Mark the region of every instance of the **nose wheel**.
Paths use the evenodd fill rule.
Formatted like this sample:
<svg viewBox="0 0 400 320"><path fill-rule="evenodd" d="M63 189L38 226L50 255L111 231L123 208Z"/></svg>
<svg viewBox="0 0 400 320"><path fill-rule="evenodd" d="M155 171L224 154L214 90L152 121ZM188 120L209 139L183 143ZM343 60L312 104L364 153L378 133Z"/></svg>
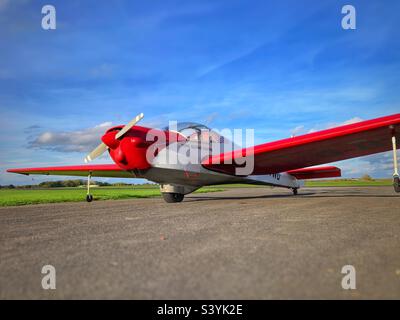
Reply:
<svg viewBox="0 0 400 320"><path fill-rule="evenodd" d="M87 190L86 201L88 202L92 202L93 200L93 195L90 194L90 186L91 172L88 176L87 183Z"/></svg>
<svg viewBox="0 0 400 320"><path fill-rule="evenodd" d="M293 195L297 195L298 193L298 188L294 188L292 189Z"/></svg>

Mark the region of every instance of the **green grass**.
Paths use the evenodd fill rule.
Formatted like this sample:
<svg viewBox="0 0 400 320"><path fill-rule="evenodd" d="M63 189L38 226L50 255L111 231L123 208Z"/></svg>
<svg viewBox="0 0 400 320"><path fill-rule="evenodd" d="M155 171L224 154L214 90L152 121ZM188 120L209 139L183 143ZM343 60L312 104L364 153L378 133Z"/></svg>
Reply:
<svg viewBox="0 0 400 320"><path fill-rule="evenodd" d="M305 182L305 187L349 187L372 186L389 186L393 184L392 180L390 179L375 179L370 181L366 180L360 180L340 179L336 179L334 180L310 180Z"/></svg>
<svg viewBox="0 0 400 320"><path fill-rule="evenodd" d="M85 200L86 192L86 188L52 188L50 189L0 189L0 206L18 206L32 204L54 203L61 202L77 202ZM139 198L157 197L161 195L158 186L141 185L143 186L131 187L102 187L92 188L91 191L96 201L99 200ZM197 193L224 191L220 188L202 188L196 191Z"/></svg>

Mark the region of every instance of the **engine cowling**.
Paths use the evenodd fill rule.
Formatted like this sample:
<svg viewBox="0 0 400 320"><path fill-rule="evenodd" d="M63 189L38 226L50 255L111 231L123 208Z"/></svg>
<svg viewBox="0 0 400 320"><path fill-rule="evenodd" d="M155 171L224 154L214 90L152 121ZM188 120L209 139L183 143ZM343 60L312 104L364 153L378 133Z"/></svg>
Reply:
<svg viewBox="0 0 400 320"><path fill-rule="evenodd" d="M142 127L136 126L121 138L119 139L114 138L120 129L120 127L115 127L108 130L101 140L109 147L109 153L115 163L125 170L130 170L137 169L142 170L150 168L150 164L146 158L147 148L154 142L150 141L146 141L146 137L147 133L150 129Z"/></svg>
<svg viewBox="0 0 400 320"><path fill-rule="evenodd" d="M116 139L116 135L123 126L118 126L110 129L103 135L101 139L105 145L109 148L109 153L115 163L125 170L132 170L136 169L143 170L147 169L151 167L150 163L152 159L147 158L148 149L153 143L157 142L157 147L154 155L148 155L154 158L157 154L157 149L162 148L173 142L184 141L187 139L178 133L169 131L163 131L139 126L135 126L128 131L122 138Z"/></svg>

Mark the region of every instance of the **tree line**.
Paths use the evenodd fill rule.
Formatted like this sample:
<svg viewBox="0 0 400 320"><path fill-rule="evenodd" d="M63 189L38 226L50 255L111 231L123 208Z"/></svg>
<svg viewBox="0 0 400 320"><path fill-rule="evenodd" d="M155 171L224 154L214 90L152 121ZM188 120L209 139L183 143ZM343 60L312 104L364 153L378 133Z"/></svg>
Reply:
<svg viewBox="0 0 400 320"><path fill-rule="evenodd" d="M7 189L16 189L14 188L23 189L46 188L56 188L75 187L86 186L87 180L78 179L76 180L68 180L48 181L42 182L38 184L32 185L26 185L16 186L12 184L8 185L0 185L0 188ZM91 185L95 185L103 187L106 186L129 186L133 184L117 182L119 183L111 183L91 180Z"/></svg>

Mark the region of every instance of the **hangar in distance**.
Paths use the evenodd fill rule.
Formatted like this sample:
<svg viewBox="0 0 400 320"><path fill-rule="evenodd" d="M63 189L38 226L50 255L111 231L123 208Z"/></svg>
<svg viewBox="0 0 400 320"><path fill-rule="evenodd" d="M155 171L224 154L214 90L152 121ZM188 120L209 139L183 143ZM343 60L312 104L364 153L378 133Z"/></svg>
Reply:
<svg viewBox="0 0 400 320"><path fill-rule="evenodd" d="M340 177L341 173L339 168L332 166L319 166L328 163L393 150L393 184L396 192L400 192L400 184L396 151L398 147L396 143L400 138L400 114L391 115L276 141L239 149L230 139L203 125L195 123L179 123L173 128L155 129L136 125L143 117L142 113L127 124L113 127L107 130L101 138L101 144L85 157L85 162L90 162L107 151L115 164L91 164L72 166L9 169L8 172L28 175L32 174L74 176L86 176L88 181L86 200L90 202L94 199L90 192L90 177L144 178L159 184L165 202L182 202L184 196L203 186L234 183L260 184L291 189L295 196L305 179Z"/></svg>

